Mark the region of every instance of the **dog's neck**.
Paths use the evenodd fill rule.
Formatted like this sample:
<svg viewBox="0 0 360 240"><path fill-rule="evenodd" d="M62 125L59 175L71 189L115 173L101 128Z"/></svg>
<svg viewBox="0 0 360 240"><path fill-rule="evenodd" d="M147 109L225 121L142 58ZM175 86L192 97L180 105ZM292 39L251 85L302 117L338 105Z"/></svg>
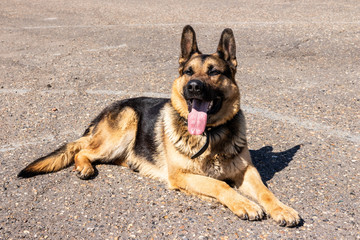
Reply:
<svg viewBox="0 0 360 240"><path fill-rule="evenodd" d="M202 135L206 137L206 141L204 145L199 149L199 151L192 155L191 158L192 159L198 158L200 156L208 149L210 141L210 137L211 131L215 128L219 128L223 126L221 125L214 127L206 127L204 133ZM183 118L186 125L188 124L187 120L184 118Z"/></svg>
<svg viewBox="0 0 360 240"><path fill-rule="evenodd" d="M209 145L210 138L209 136L210 134L208 129L210 128L206 128L203 134L204 135L206 136L206 141L202 148L196 153L195 154L191 156L191 159L197 158L198 157L206 151Z"/></svg>
<svg viewBox="0 0 360 240"><path fill-rule="evenodd" d="M225 145L232 149L227 149L227 152L234 154L239 154L244 146L246 146L246 135L245 122L241 109L234 117L234 118L220 125L216 126L207 126L203 134L201 135L191 135L188 131L188 124L187 119L181 116L170 104L170 106L172 109L171 113L177 116L174 118L168 118L169 121L167 125L168 127L178 129L179 136L174 135L171 141L175 144L183 141L187 141L188 137L192 138L193 137L199 139L195 142L198 142L201 138L202 145L199 149L198 146L196 152L189 156L192 159L196 159L203 156L207 151L210 148L216 152L221 154L224 141L230 143ZM186 150L182 149L181 144L178 150L186 155L190 149ZM232 131L237 128L236 132ZM190 141L193 143L195 141Z"/></svg>

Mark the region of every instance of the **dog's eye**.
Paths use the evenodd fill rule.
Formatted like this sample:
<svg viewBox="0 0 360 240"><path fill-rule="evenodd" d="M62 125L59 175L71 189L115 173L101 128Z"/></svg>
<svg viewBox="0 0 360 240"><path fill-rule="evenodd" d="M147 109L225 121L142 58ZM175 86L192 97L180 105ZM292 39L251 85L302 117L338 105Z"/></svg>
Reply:
<svg viewBox="0 0 360 240"><path fill-rule="evenodd" d="M210 70L209 69L208 75L211 76L215 76L220 74L222 73L218 70L214 69Z"/></svg>
<svg viewBox="0 0 360 240"><path fill-rule="evenodd" d="M189 68L188 69L184 71L184 75L185 74L189 76L192 76L193 75L193 71L191 67Z"/></svg>

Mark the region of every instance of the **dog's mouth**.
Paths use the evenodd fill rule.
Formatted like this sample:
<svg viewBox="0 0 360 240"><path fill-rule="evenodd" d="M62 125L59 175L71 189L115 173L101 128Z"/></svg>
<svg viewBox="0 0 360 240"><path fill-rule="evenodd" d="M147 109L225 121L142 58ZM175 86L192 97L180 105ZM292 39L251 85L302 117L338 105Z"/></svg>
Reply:
<svg viewBox="0 0 360 240"><path fill-rule="evenodd" d="M189 112L188 119L188 130L190 134L195 135L202 135L205 130L207 123L208 119L208 115L214 114L219 111L222 102L220 97L218 97L214 100L208 101L196 98L194 98L187 100L188 108Z"/></svg>

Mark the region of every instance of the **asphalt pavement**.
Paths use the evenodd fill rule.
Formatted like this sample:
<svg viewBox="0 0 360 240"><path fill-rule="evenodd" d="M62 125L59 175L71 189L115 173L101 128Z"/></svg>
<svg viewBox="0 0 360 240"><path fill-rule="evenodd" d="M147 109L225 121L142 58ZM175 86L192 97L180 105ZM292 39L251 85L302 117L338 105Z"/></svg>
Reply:
<svg viewBox="0 0 360 240"><path fill-rule="evenodd" d="M60 1L38 0L34 1L0 0L0 239L249 239L360 239L360 13L360 2L356 0L304 1L273 0L269 1L162 1L68 0ZM97 165L98 175L94 179L86 181L78 179L70 167L59 172L27 179L19 179L15 176L26 164L52 151L64 143L78 138L101 109L115 100L138 96L169 97L172 82L177 76L179 48L182 27L190 23L196 31L200 50L206 53L215 52L223 28L233 28L237 45L238 72L237 81L241 89L242 105L247 120L249 145L254 162L268 187L285 203L297 210L303 218L302 224L295 228L285 228L278 226L270 219L254 222L240 220L228 209L216 202L201 199L168 189L165 185L118 166Z"/></svg>

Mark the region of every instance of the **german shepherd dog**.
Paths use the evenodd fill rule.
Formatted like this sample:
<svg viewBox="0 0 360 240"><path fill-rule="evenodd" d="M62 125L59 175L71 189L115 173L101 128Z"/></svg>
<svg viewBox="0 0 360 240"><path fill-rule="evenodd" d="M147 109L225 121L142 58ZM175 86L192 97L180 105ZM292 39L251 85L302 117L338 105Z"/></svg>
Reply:
<svg viewBox="0 0 360 240"><path fill-rule="evenodd" d="M191 26L185 26L181 38L181 54L179 60L179 77L174 81L170 99L140 97L118 101L104 109L91 123L81 138L64 146L44 157L36 159L17 175L24 178L60 170L74 163L74 169L80 179L89 179L95 175L93 163L110 163L129 167L146 176L158 179L168 184L170 189L178 189L188 193L216 199L242 219L253 220L261 220L266 215L274 219L279 225L292 227L299 224L300 218L296 211L280 202L264 185L258 172L252 163L247 144L245 120L240 104L240 94L235 78L237 65L235 39L231 29L225 29L222 33L216 52L212 54L203 54L199 51L194 30ZM239 191L255 201L250 200L237 192Z"/></svg>

